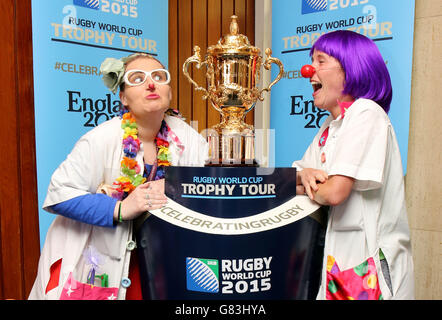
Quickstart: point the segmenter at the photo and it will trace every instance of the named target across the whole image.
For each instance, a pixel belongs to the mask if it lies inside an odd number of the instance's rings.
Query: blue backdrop
[[[120,58],[136,51],[141,51],[153,54],[166,65],[168,61],[168,1],[142,0],[32,0],[32,6],[35,109],[36,139],[36,148],[40,226],[40,241],[43,246],[47,230],[54,217],[41,209],[52,173],[65,158],[82,135],[97,125],[118,114],[117,109],[120,104],[118,95],[114,95],[103,85],[99,71],[100,64],[107,57]]]
[[[303,65],[310,63],[309,50],[316,39],[324,33],[340,29],[347,29],[361,33],[374,40],[379,48],[390,72],[393,88],[393,98],[389,115],[396,132],[401,153],[404,171],[406,172],[408,142],[413,40],[415,0],[392,0],[388,1],[374,0],[272,0],[272,48],[275,56],[283,62],[285,70],[285,77],[272,88],[271,105],[271,129],[275,129],[276,167],[290,166],[293,161],[301,158],[328,114],[314,107],[312,101],[312,89],[308,80],[301,77],[300,70]],[[272,69],[274,79],[278,70]]]

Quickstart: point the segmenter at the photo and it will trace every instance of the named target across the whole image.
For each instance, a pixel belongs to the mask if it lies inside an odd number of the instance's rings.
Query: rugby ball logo
[[[98,0],[74,0],[73,3],[74,5],[84,7],[91,9],[98,10],[100,6],[100,1]]]
[[[327,0],[303,0],[302,3],[302,14],[308,14],[317,12],[326,11],[327,9]]]
[[[202,259],[200,258],[186,257],[187,290],[196,291],[208,293],[219,293],[219,277],[218,260],[214,259]]]

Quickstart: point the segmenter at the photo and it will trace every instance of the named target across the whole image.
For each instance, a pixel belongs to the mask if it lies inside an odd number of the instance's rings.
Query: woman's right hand
[[[158,209],[162,207],[167,203],[167,199],[164,193],[164,179],[159,180],[147,182],[139,186],[129,194],[127,198],[122,201],[121,206],[121,217],[123,221],[128,220],[132,220],[136,218],[142,214],[150,210]],[[115,220],[118,220],[118,215],[119,203],[117,203],[116,209],[114,215]]]
[[[297,194],[301,194],[302,191],[307,194],[310,199],[314,201],[314,196],[313,192],[316,192],[319,188],[317,183],[323,183],[329,178],[326,172],[322,170],[310,168],[305,168],[297,172],[298,178]]]

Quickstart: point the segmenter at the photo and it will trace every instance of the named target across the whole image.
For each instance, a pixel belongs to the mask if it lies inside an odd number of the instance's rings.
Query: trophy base
[[[243,163],[245,162],[239,163],[224,163],[220,161],[219,163],[215,163],[207,162],[205,163],[205,167],[259,167],[259,165],[256,160],[253,160],[253,163]]]
[[[206,162],[205,167],[260,167],[254,158],[255,154],[254,141],[254,133],[253,126],[245,123],[244,120],[246,108],[240,106],[222,106],[222,121],[210,129],[207,136],[207,140],[209,145],[209,158]]]

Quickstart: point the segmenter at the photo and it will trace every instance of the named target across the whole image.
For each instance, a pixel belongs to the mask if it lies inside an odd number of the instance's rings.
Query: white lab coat
[[[357,99],[346,112],[344,117],[340,116],[335,120],[329,115],[306,152],[302,160],[293,163],[300,171],[304,168],[314,168],[324,170],[329,175],[342,175],[354,178],[355,182],[350,196],[341,204],[330,208],[327,228],[321,284],[317,299],[325,299],[327,256],[330,255],[334,257],[341,271],[347,270],[359,265],[370,257],[374,258],[383,299],[414,299],[413,263],[411,253],[410,235],[405,202],[403,174],[399,149],[394,131],[387,115],[378,104],[368,99]],[[384,254],[388,263],[393,293],[389,289],[382,274],[379,258],[379,248]],[[324,147],[319,147],[318,142],[323,132],[329,126],[328,138]]]
[[[107,273],[109,277],[109,287],[118,287],[118,299],[125,299],[126,290],[120,281],[128,276],[130,257],[130,251],[127,247],[127,243],[132,240],[132,221],[127,221],[119,224],[114,228],[99,227],[80,222],[61,216],[57,216],[48,230],[44,247],[42,251],[38,267],[38,272],[34,285],[28,299],[58,299],[70,273],[78,281],[85,283],[91,266],[86,266],[83,256],[84,249],[91,245],[107,258],[104,265],[100,267],[100,273]],[[85,134],[77,143],[67,158],[56,170],[52,176],[43,208],[49,212],[52,205],[89,193],[96,193],[100,185],[104,184],[111,185],[120,174],[120,163],[123,156],[121,119],[117,117],[102,124]],[[203,166],[208,154],[208,147],[206,141],[193,129],[178,117],[166,116],[166,121],[171,130],[168,137],[173,166]],[[44,294],[50,277],[50,265],[62,258],[62,263],[58,287]],[[144,152],[142,144],[136,158],[139,163],[143,163]],[[175,134],[178,139],[172,139]]]

